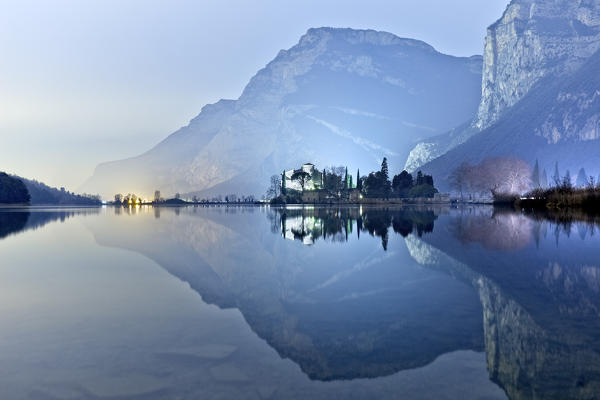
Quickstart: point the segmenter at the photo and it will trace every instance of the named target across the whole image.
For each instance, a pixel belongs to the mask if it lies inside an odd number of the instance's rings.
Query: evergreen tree
[[[532,174],[531,178],[532,186],[535,190],[536,189],[540,188],[540,176],[538,160],[536,159],[534,168]]]
[[[588,186],[589,182],[584,168],[581,168],[578,173],[576,181],[576,186],[579,188],[584,188]]]
[[[558,162],[555,162],[555,169],[553,177],[552,177],[554,185],[557,187],[561,185],[561,179],[558,167]]]
[[[358,168],[357,170],[356,183],[356,187],[358,190],[362,190],[362,185],[360,177],[360,172]]]
[[[548,179],[546,169],[544,169],[541,175],[540,182],[540,187],[544,189],[547,189],[548,187]]]
[[[344,183],[345,189],[350,189],[349,184],[349,179],[348,170],[346,166],[345,172]]]
[[[381,166],[381,171],[382,179],[385,181],[389,181],[389,173],[388,168],[387,159],[388,158],[384,157]]]
[[[286,195],[286,180],[285,171],[283,171],[281,181],[281,193],[282,195]]]
[[[571,175],[569,170],[567,170],[565,175],[563,178],[562,183],[562,187],[566,189],[568,189],[572,188],[572,182]]]
[[[29,203],[31,199],[30,194],[24,182],[17,178],[11,176],[3,172],[0,172],[0,203],[5,203],[9,204],[14,203]]]
[[[423,175],[421,171],[418,171],[416,181],[416,186],[418,186],[424,184],[424,182]]]

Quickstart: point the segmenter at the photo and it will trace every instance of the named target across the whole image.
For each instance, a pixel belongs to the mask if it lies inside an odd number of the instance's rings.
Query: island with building
[[[272,175],[270,185],[266,196],[272,204],[347,204],[434,203],[450,202],[449,196],[440,194],[434,185],[433,177],[417,172],[414,176],[404,170],[390,180],[388,169],[387,159],[384,157],[380,169],[363,176],[358,169],[355,176],[348,172],[348,167],[332,167],[321,170],[311,163],[303,164],[300,168],[283,171],[280,175]]]

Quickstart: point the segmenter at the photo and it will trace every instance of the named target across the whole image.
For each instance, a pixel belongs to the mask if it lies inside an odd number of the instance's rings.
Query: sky
[[[237,99],[251,77],[275,57],[279,50],[292,47],[310,27],[332,26],[382,30],[404,37],[423,40],[444,53],[460,56],[481,55],[487,27],[501,16],[509,0],[302,0],[163,0],[0,0],[0,170],[45,182],[50,185],[74,191],[90,176],[98,163],[140,155],[198,114],[203,105],[225,98]]]

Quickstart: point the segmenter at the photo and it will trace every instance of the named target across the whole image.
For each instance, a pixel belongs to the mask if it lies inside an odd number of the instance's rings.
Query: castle
[[[288,189],[302,191],[302,188],[300,184],[297,180],[293,180],[292,177],[296,174],[302,172],[308,174],[308,178],[305,184],[304,189],[306,191],[318,190],[324,187],[323,177],[323,173],[317,170],[313,164],[309,163],[304,163],[300,169],[294,169],[285,171],[282,177],[282,186]]]

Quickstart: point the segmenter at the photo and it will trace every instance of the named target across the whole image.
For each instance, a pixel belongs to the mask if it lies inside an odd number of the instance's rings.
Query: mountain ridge
[[[599,116],[590,111],[595,103],[595,88],[599,87],[597,83],[587,80],[586,75],[579,72],[600,51],[600,2],[593,0],[564,1],[560,0],[512,0],[501,18],[489,27],[485,42],[482,82],[482,96],[477,115],[471,122],[460,129],[421,142],[414,147],[407,160],[405,167],[412,172],[418,169],[441,172],[444,180],[458,162],[500,155],[514,156],[524,152],[526,161],[533,163],[532,154],[549,164],[562,159],[557,156],[560,150],[547,145],[544,141],[539,142],[533,137],[544,137],[549,145],[563,143],[566,137],[583,141],[596,140],[600,135]],[[504,124],[521,133],[521,143],[511,136],[514,131],[504,131],[504,142],[513,144],[516,148],[508,149],[502,144],[501,137],[494,138],[495,147],[484,143],[484,139],[473,139],[480,136],[489,138],[490,129],[498,131],[494,126],[511,117],[510,110],[524,105],[523,101],[529,93],[542,90],[544,85],[554,86],[556,82],[569,82],[577,93],[555,86],[559,92],[546,91],[547,98],[539,98],[540,105],[536,108],[531,104],[527,105],[533,119],[538,120],[538,114],[546,114],[546,119],[535,126],[529,121],[525,121],[526,129],[512,123]],[[579,168],[585,165],[589,168],[596,169],[594,165],[586,160],[580,165],[576,165],[574,156],[575,146],[571,143],[566,150],[570,158],[563,161],[567,168]],[[581,89],[573,82],[572,77],[589,83],[589,87]],[[579,158],[584,158],[590,152],[584,148]],[[448,164],[441,168],[439,158],[445,159]],[[542,104],[547,108],[551,108],[554,115],[548,114]],[[443,157],[454,149],[459,153]],[[524,144],[529,149],[522,151],[518,147]],[[480,143],[479,147],[473,148],[474,141]],[[580,136],[575,130],[583,132]],[[589,159],[596,159],[590,154]]]
[[[310,28],[294,47],[283,50],[251,79],[237,100],[224,100],[204,107],[198,116],[150,150],[137,157],[100,164],[82,189],[109,196],[118,192],[132,192],[150,196],[156,188],[166,194],[178,192],[203,195],[232,193],[261,195],[266,188],[270,176],[308,161],[320,166],[346,164],[350,167],[367,171],[376,169],[384,156],[392,160],[390,164],[399,170],[415,140],[443,132],[474,117],[479,101],[482,57],[454,57],[437,52],[432,46],[418,40],[401,38],[386,32],[345,28]]]

